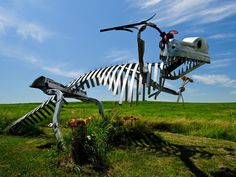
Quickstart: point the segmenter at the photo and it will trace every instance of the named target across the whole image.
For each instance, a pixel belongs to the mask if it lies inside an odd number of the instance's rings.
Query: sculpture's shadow
[[[197,156],[197,158],[201,158],[210,159],[214,154],[206,150],[206,147],[202,146],[188,146],[170,143],[164,140],[159,136],[150,131],[131,131],[125,133],[125,137],[122,137],[122,139],[126,138],[126,145],[131,146],[135,145],[140,147],[149,148],[160,155],[161,156],[174,156],[179,157],[179,158],[185,165],[195,176],[205,177],[209,176],[207,174],[203,172],[200,168],[195,165],[193,160],[194,156]],[[225,171],[223,170],[210,175],[217,176],[225,176],[227,177],[236,176],[236,170],[231,170],[229,169]]]

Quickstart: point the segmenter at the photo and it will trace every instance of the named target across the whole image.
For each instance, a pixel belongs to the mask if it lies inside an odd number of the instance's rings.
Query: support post
[[[58,142],[58,148],[62,150],[65,150],[66,148],[62,134],[62,133],[59,127],[59,116],[61,109],[63,103],[64,103],[63,99],[64,100],[63,94],[60,90],[56,89],[51,89],[47,90],[48,94],[55,95],[56,95],[56,103],[55,110],[53,116],[53,122],[51,127],[53,128],[53,131],[55,135]]]

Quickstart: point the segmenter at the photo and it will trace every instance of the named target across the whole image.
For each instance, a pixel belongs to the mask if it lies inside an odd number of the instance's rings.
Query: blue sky
[[[187,90],[183,93],[186,101],[193,102],[236,102],[236,46],[236,0],[230,0],[223,1],[219,0],[123,0],[118,1],[104,0],[97,1],[85,0],[76,1],[56,0],[0,0],[0,103],[40,102],[48,98],[39,90],[28,87],[36,77],[43,75],[65,84],[87,71],[102,67],[137,60],[137,54],[136,33],[118,32],[99,33],[100,28],[108,27],[136,22],[157,14],[153,21],[164,31],[175,29],[180,32],[175,38],[180,39],[192,36],[200,36],[206,38],[209,44],[212,63],[209,65],[205,65],[189,74],[195,82],[187,86]],[[145,61],[158,61],[159,51],[158,46],[159,36],[154,30],[146,30],[143,37],[146,41],[146,48]],[[87,91],[89,95],[103,100],[118,100],[120,97],[114,97],[106,88],[98,87]],[[161,93],[158,100],[176,101],[176,96]],[[168,81],[168,86],[177,90],[181,81]]]

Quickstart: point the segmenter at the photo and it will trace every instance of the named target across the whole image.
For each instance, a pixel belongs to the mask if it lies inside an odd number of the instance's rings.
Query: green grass
[[[146,121],[152,127],[160,131],[165,131],[175,133],[179,133],[187,135],[192,135],[236,141],[236,103],[187,103],[183,104],[163,102],[142,102],[137,105],[130,106],[129,104],[125,103],[121,106],[114,102],[104,102],[105,113],[109,116],[126,116],[133,115],[137,117],[142,121]],[[99,117],[97,106],[91,103],[71,103],[64,107],[61,113],[61,121],[63,125],[64,123],[73,117],[77,117],[81,118],[90,116]],[[23,115],[37,106],[39,104],[19,104],[3,105],[0,105],[0,133],[9,123]],[[47,121],[40,124],[42,125],[46,125]]]
[[[236,141],[236,103],[187,103],[183,104],[163,102],[142,102],[137,105],[130,106],[129,104],[125,103],[121,106],[114,102],[104,102],[105,113],[110,116],[128,116],[132,115],[138,117],[141,121],[145,121],[153,127],[161,131],[165,131],[175,133],[179,133],[187,135],[193,135],[214,138],[224,139],[234,141]],[[68,105],[67,105],[61,114],[62,120],[64,122],[72,117],[79,117],[98,116],[98,113],[96,105],[88,103],[73,103]]]
[[[41,128],[45,133],[33,137],[19,136],[10,136],[0,135],[0,176],[68,176],[77,176],[80,174],[83,176],[174,176],[234,176],[236,172],[236,103],[191,103],[181,104],[161,102],[146,102],[140,103],[131,107],[126,103],[121,106],[114,102],[104,102],[105,113],[109,117],[115,118],[132,115],[139,118],[139,122],[145,125],[161,137],[161,141],[156,142],[145,143],[145,136],[140,146],[116,146],[112,148],[107,152],[110,166],[106,172],[93,171],[89,165],[82,168],[83,173],[78,173],[74,166],[68,163],[69,156],[57,152],[55,147],[56,142],[53,134],[49,128],[44,128],[51,119],[40,124]],[[71,103],[64,107],[61,113],[61,123],[64,127],[65,137],[69,143],[70,135],[70,129],[66,128],[65,123],[71,118],[84,118],[90,116],[99,117],[98,111],[95,104],[87,103]],[[39,104],[0,104],[0,133],[10,123],[23,115],[37,106]],[[47,145],[52,143],[52,148],[39,148]]]
[[[110,162],[110,166],[109,170],[102,174],[98,172],[94,171],[89,168],[85,168],[82,176],[104,176],[106,175],[115,176],[179,176],[183,177],[194,176],[196,168],[202,174],[213,176],[213,174],[228,174],[235,173],[236,161],[236,143],[230,142],[231,141],[218,140],[166,133],[161,133],[162,138],[167,144],[156,150],[148,147],[121,147],[113,148],[108,154]],[[0,149],[1,153],[0,160],[0,168],[1,176],[5,177],[12,176],[79,176],[76,172],[65,166],[60,166],[59,164],[63,163],[61,156],[54,148],[46,149],[39,149],[38,147],[49,142],[54,142],[53,137],[39,136],[41,137],[26,137],[0,136]],[[185,157],[180,156],[185,152],[187,152]]]

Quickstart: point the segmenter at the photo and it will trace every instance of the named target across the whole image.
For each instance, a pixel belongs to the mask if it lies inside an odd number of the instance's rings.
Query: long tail
[[[5,131],[6,132],[13,134],[15,134],[21,131],[23,127],[36,124],[42,121],[52,115],[54,111],[55,107],[55,96],[53,96],[48,99],[48,100],[44,102],[40,105],[20,118],[15,121],[6,128]]]

